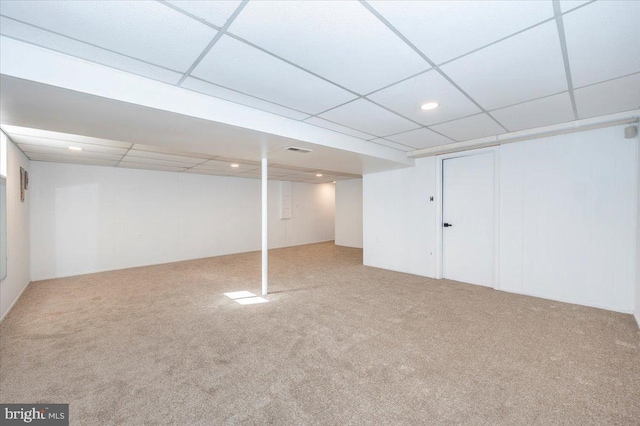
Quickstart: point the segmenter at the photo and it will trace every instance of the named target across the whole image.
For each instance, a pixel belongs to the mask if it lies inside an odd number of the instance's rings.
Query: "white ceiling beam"
[[[407,155],[412,158],[420,158],[493,146],[533,139],[600,128],[623,124],[640,122],[640,109],[635,110],[603,116],[525,130],[461,142],[411,151]]]
[[[353,137],[220,99],[185,90],[181,88],[127,73],[4,37],[0,37],[0,73],[10,76],[71,90],[198,118],[319,145],[338,149],[394,162],[401,166],[413,165],[413,161],[401,151],[375,144]]]

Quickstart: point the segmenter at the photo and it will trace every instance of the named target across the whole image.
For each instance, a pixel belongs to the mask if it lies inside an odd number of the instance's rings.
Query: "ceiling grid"
[[[569,61],[564,27],[561,9],[559,0],[552,0],[554,11],[562,53],[566,76],[568,89],[575,120],[578,120],[578,115],[574,93]]]
[[[119,23],[125,29],[148,9],[158,13],[151,22],[131,30],[133,35],[149,29],[149,36],[126,44],[127,34],[120,34],[112,40],[89,23],[77,22],[77,28],[69,25],[69,16],[79,16],[101,6],[101,2],[93,2],[77,15],[71,2],[1,2],[0,17],[12,24],[0,30],[3,36],[177,86],[181,88],[258,109],[307,124],[358,138],[370,143],[408,152],[416,149],[465,141],[540,126],[581,119],[580,111],[620,112],[640,103],[634,100],[635,92],[603,108],[593,105],[606,84],[621,85],[623,81],[632,82],[640,72],[640,61],[619,58],[615,71],[586,72],[585,67],[598,58],[590,58],[578,37],[584,29],[597,25],[601,9],[609,19],[617,17],[624,21],[619,27],[625,29],[640,18],[638,2],[622,0],[616,2],[552,0],[521,3],[526,16],[514,12],[517,2],[487,2],[490,11],[475,17],[461,9],[465,2],[427,2],[409,5],[444,18],[469,27],[469,34],[442,34],[444,43],[415,38],[428,15],[414,16],[407,13],[399,21],[394,11],[401,13],[405,2],[380,3],[364,0],[334,4],[323,2],[278,3],[279,9],[258,25],[256,18],[264,8],[264,2],[245,0],[212,5],[204,3],[157,0],[153,2],[125,2],[120,6],[107,2],[112,10],[132,21]],[[530,90],[499,99],[488,99],[486,93],[475,89],[483,83],[480,67],[475,75],[459,72],[462,63],[491,63],[492,56],[510,49],[524,56],[552,52],[553,60],[530,72],[549,71],[539,77],[541,87],[535,87],[535,76],[527,75],[528,81],[506,83],[532,86]],[[204,70],[205,62],[215,65],[220,45],[237,46],[228,40],[257,55],[266,55],[278,64],[273,71],[293,69],[301,76],[297,86],[272,76],[261,75],[260,63],[247,63],[243,72],[254,73],[256,84],[263,83],[264,91],[257,90],[238,77],[236,84],[226,84],[220,73]],[[389,63],[389,69],[370,69],[370,75],[361,74],[362,82],[347,77],[356,58],[345,57],[343,64],[335,57],[362,50],[372,60]],[[420,112],[418,103],[403,96],[426,87],[438,88],[444,94],[437,112]],[[531,44],[532,34],[546,35],[552,22],[556,26],[559,56],[555,44],[546,50]],[[521,66],[520,73],[527,73],[526,66],[501,56],[489,69]],[[312,16],[321,12],[336,22],[296,22],[297,18]],[[364,29],[389,44],[381,47],[371,40],[357,38]],[[353,16],[332,16],[330,7],[345,7]],[[162,28],[167,34],[179,28],[179,39],[171,40],[169,35],[154,33],[153,28]],[[406,51],[396,57],[388,55],[395,43],[401,43]],[[537,116],[530,120],[515,120],[515,116],[523,111]],[[562,65],[563,82],[551,70],[557,63]],[[343,67],[329,70],[323,63],[325,58]],[[378,82],[372,90],[362,90],[373,81]],[[351,4],[360,5],[367,13],[361,14]],[[471,41],[475,30],[483,36]],[[183,53],[173,57],[164,50]],[[637,46],[639,42],[626,40],[627,45]],[[337,56],[314,58],[323,53]],[[170,39],[169,48],[159,43]],[[628,50],[610,55],[629,55]],[[441,45],[432,51],[429,43]],[[506,29],[495,29],[501,21]],[[320,46],[320,54],[310,46]],[[233,78],[233,68],[225,71]],[[541,60],[531,56],[532,64]],[[356,28],[365,22],[368,28]],[[337,29],[340,35],[328,33]],[[116,164],[122,163],[128,152]]]
[[[226,22],[224,26],[220,29],[194,62],[184,74],[181,78],[177,83],[178,86],[182,85],[185,79],[190,76],[193,71],[214,46],[226,32],[229,27],[237,16],[238,16],[249,0],[243,0]]]
[[[388,27],[401,39],[413,49],[443,77],[466,97],[506,131],[509,131],[501,124],[487,111],[455,82],[446,74],[432,61],[391,24],[388,20],[381,15],[364,0],[359,0],[366,8]]]

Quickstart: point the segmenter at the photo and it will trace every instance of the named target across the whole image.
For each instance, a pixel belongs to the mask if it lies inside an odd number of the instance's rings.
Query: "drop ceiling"
[[[353,137],[371,144],[405,152],[640,108],[640,1],[593,1],[545,0],[523,1],[250,1],[189,1],[4,1],[0,2],[0,33],[5,37],[210,96]],[[441,105],[432,111],[420,111],[421,103],[436,101]]]
[[[257,162],[198,153],[177,151],[141,144],[134,144],[117,141],[8,125],[3,125],[2,129],[9,137],[25,154],[32,161],[59,162],[77,164],[150,170],[246,178],[261,178],[261,163]],[[312,169],[275,163],[273,161],[268,169],[268,179],[318,184],[357,178],[360,175],[321,169]]]

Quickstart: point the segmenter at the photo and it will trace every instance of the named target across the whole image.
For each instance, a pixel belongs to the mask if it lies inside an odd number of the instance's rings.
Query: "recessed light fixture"
[[[420,109],[423,110],[432,110],[438,107],[440,105],[436,102],[429,102],[422,105],[421,105]]]
[[[82,148],[80,147],[72,146],[68,146],[68,149],[74,151],[82,151]]]
[[[316,174],[316,177],[321,177],[324,175],[320,174]]]
[[[239,166],[239,164],[231,164],[231,167],[236,168],[240,167]]]

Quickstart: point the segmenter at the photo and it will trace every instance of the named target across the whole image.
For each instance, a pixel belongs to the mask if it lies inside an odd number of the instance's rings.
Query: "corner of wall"
[[[637,177],[636,182],[636,244],[635,285],[635,291],[634,302],[635,306],[634,313],[634,317],[639,328],[640,328],[640,135],[636,137],[636,173]]]
[[[339,181],[335,183],[335,244],[339,246],[358,248],[363,248],[363,182],[362,178]]]
[[[0,322],[4,319],[24,292],[30,283],[30,213],[29,190],[26,191],[24,202],[20,201],[20,167],[28,171],[30,167],[30,161],[3,133],[1,137],[6,140],[7,170],[7,250],[8,254],[7,265],[7,276],[0,283]]]

